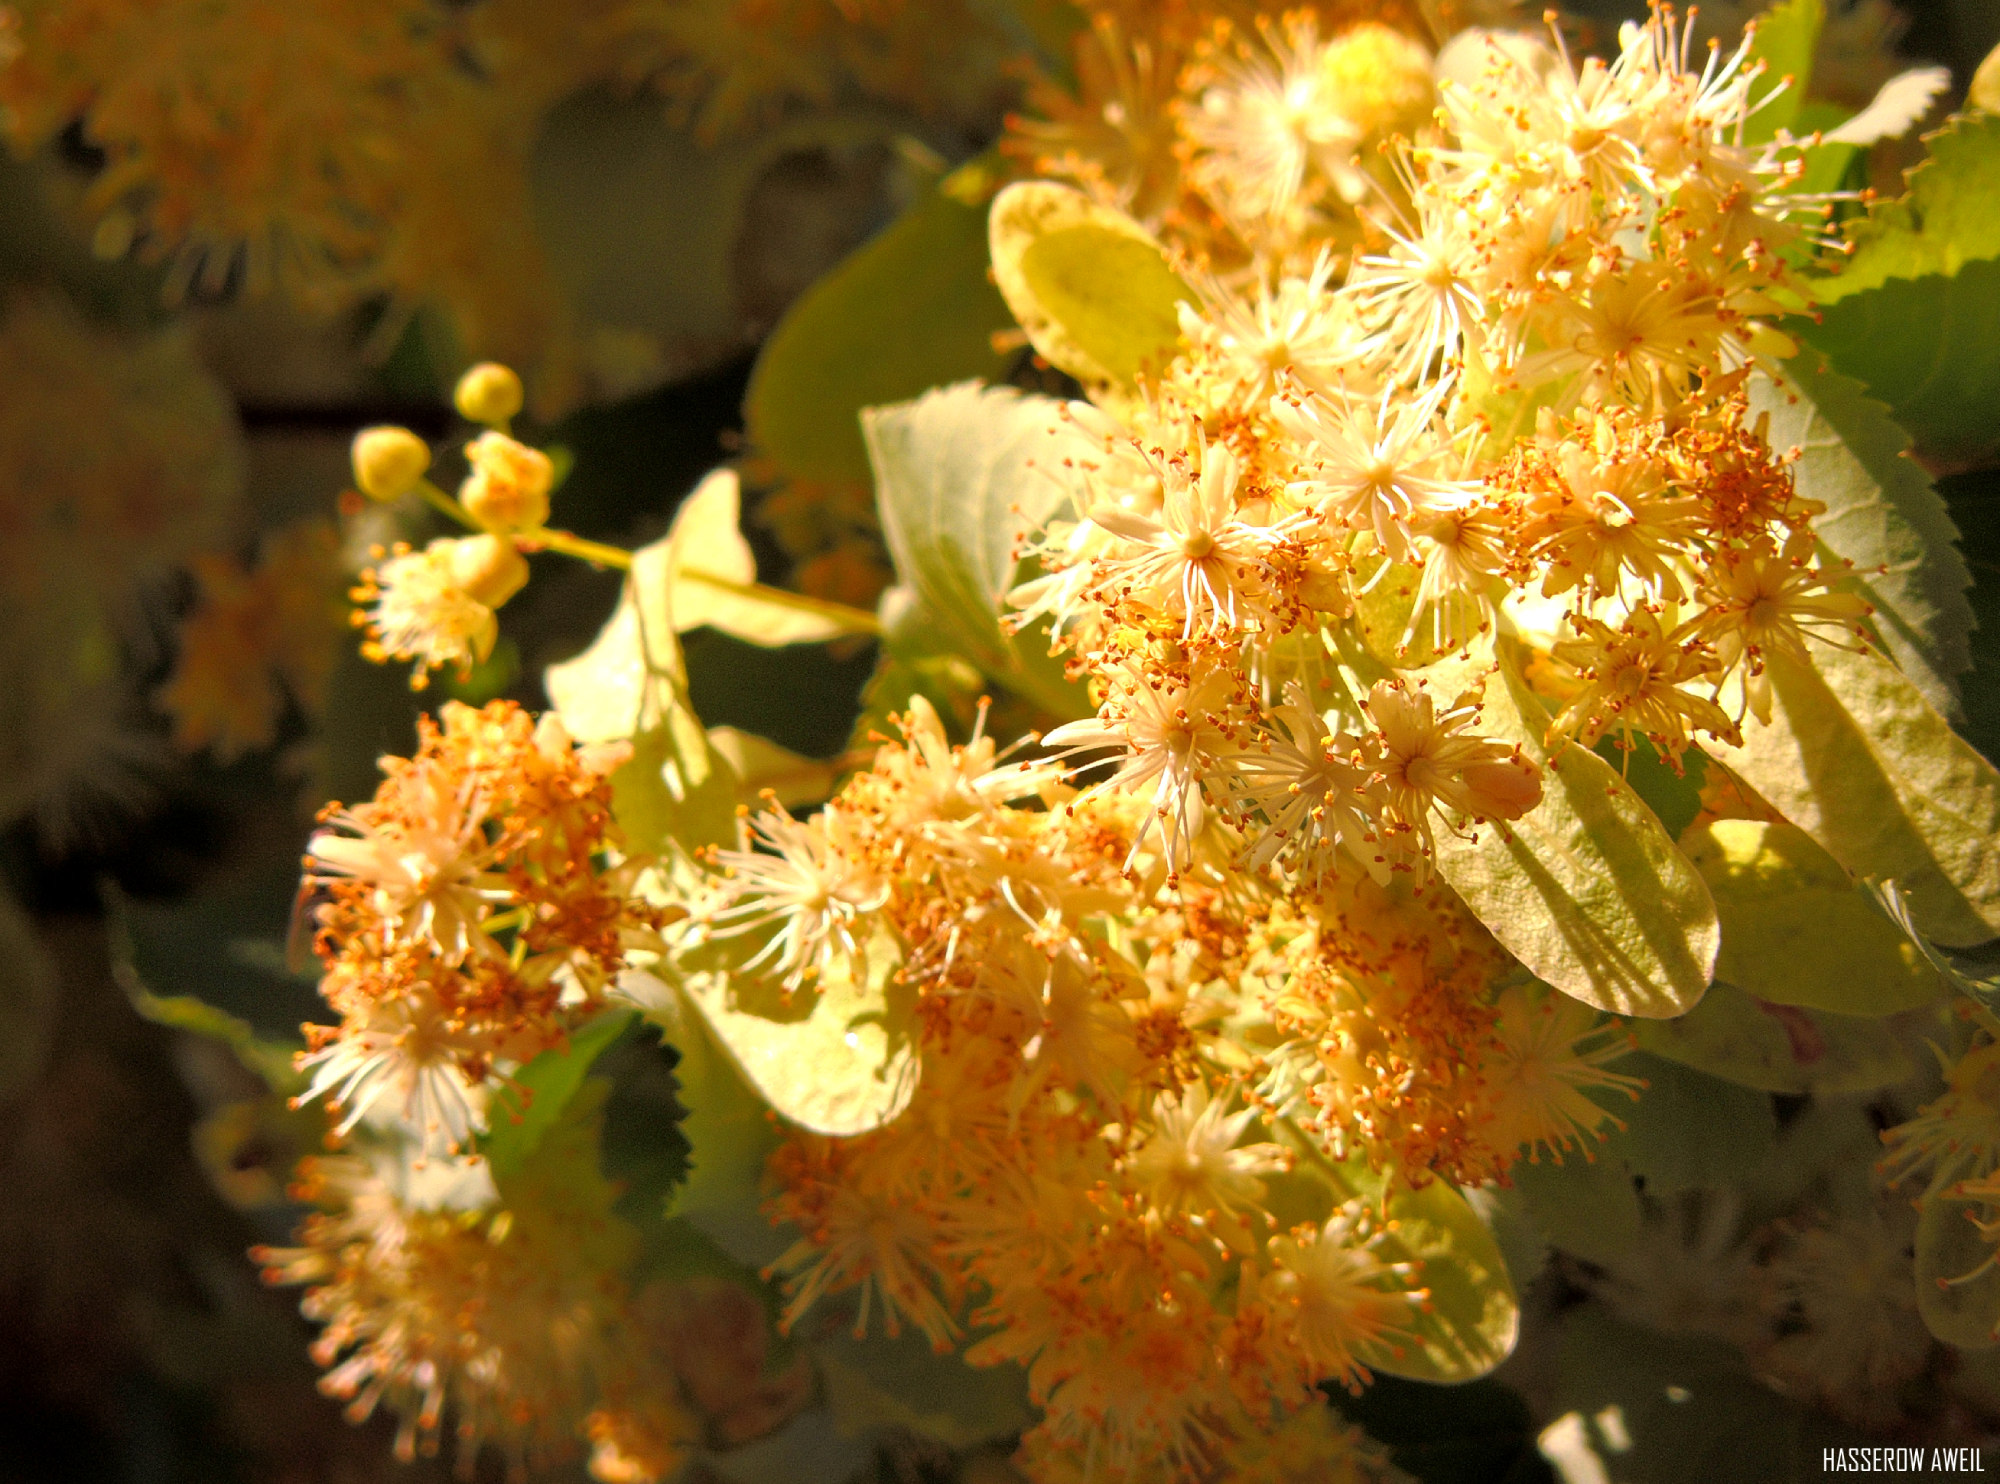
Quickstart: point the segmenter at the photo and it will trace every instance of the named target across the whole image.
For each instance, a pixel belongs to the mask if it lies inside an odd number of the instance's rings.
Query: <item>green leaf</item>
[[[620,983],[679,1054],[675,1069],[679,1102],[686,1111],[679,1126],[690,1147],[687,1180],[674,1192],[668,1214],[688,1220],[720,1243],[732,1257],[754,1265],[772,1261],[786,1245],[758,1212],[758,1191],[766,1161],[781,1141],[770,1106],[747,1080],[704,1017],[681,992],[655,975],[633,972]]]
[[[1195,297],[1171,267],[1159,245],[1139,223],[1067,186],[1038,181],[1011,184],[993,201],[989,230],[993,271],[1001,293],[1038,352],[1094,392],[1131,392],[1142,374],[1161,372],[1179,351],[1181,339],[1178,305]]]
[[[1014,1439],[1034,1424],[1025,1371],[1013,1364],[974,1369],[955,1356],[937,1356],[921,1334],[906,1330],[898,1339],[831,1337],[814,1347],[827,1402],[844,1434],[882,1426],[909,1430],[957,1452]]]
[[[1617,736],[1605,736],[1592,750],[1618,772],[1653,812],[1669,835],[1677,839],[1702,811],[1701,791],[1707,772],[1707,757],[1697,748],[1691,748],[1682,756],[1682,771],[1676,772],[1648,739],[1635,735],[1630,751],[1621,749]]]
[[[1581,746],[1544,747],[1548,715],[1524,679],[1512,645],[1502,646],[1500,671],[1485,681],[1481,732],[1516,744],[1543,769],[1544,800],[1520,821],[1481,825],[1470,839],[1450,832],[1439,834],[1436,868],[1498,940],[1541,980],[1587,1003],[1619,1014],[1658,1017],[1680,1013],[1699,1000],[1711,977],[1720,933],[1707,888],[1645,803],[1603,760]]]
[[[1827,506],[1813,524],[1817,536],[1833,553],[1862,569],[1852,580],[1875,606],[1874,623],[1888,651],[1938,708],[1951,715],[1957,708],[1957,677],[1970,666],[1973,615],[1966,593],[1972,579],[1957,546],[1958,532],[1926,474],[1906,456],[1907,436],[1853,380],[1821,368],[1810,351],[1792,359],[1778,382],[1758,373],[1749,382],[1752,415],[1769,413],[1768,436],[1773,449],[1800,448],[1796,485],[1801,495]]]
[[[2000,402],[2000,260],[1982,260],[1964,263],[1955,274],[1892,279],[1824,306],[1817,321],[1788,321],[1786,327],[1826,356],[1837,372],[1865,384],[1872,396],[1881,400],[1931,463],[1965,467],[1991,462],[2000,451],[2000,426],[1992,412]]]
[[[1627,1129],[1611,1135],[1601,1147],[1605,1159],[1623,1159],[1632,1172],[1645,1180],[1648,1194],[1656,1196],[1687,1188],[1729,1186],[1756,1169],[1775,1144],[1776,1118],[1768,1094],[1710,1077],[1685,1066],[1641,1052],[1619,1060],[1619,1072],[1644,1078],[1649,1085],[1624,1114]]]
[[[1606,1263],[1625,1254],[1639,1235],[1642,1213],[1632,1179],[1622,1157],[1605,1157],[1598,1149],[1590,1148],[1557,1161],[1519,1162],[1507,1173],[1536,1228],[1548,1243],[1592,1262]]]
[[[2000,1345],[2000,1267],[1988,1265],[1995,1248],[1982,1236],[1969,1217],[1980,1212],[1976,1205],[1931,1198],[1922,1204],[1915,1242],[1916,1289],[1919,1311],[1932,1334],[1946,1343],[1965,1350],[1985,1350]]]
[[[1881,656],[1819,647],[1814,668],[1775,654],[1767,663],[1775,701],[1772,723],[1747,725],[1742,748],[1716,747],[1713,754],[1794,823],[1808,831],[1847,871],[1862,878],[1896,880],[1923,935],[1947,946],[1966,947],[2000,935],[2000,773],[1953,730],[1912,682]]]
[[[999,625],[1004,595],[1015,584],[1017,545],[1024,532],[1040,527],[1067,497],[1054,474],[1066,454],[1084,443],[1062,417],[1059,402],[965,382],[896,406],[870,409],[862,417],[876,476],[883,529],[900,578],[913,592],[939,643],[962,655],[999,683],[1066,720],[1091,711],[1082,687],[1063,679],[1060,663],[1048,658],[1045,628],[1008,637]]]
[[[1836,301],[1875,287],[1889,279],[1956,273],[1966,262],[2000,257],[2000,215],[1991,208],[2000,195],[2000,116],[1977,112],[1953,117],[1941,131],[1927,137],[1931,156],[1908,175],[1908,191],[1902,198],[1881,205],[1849,228],[1855,252],[1837,275],[1814,285],[1821,302]]]
[[[1908,1080],[1918,1069],[1900,1041],[1876,1020],[1767,1003],[1718,978],[1700,1004],[1681,1018],[1661,1021],[1634,1021],[1632,1027],[1641,1047],[1653,1055],[1744,1087],[1795,1096],[1813,1094],[1832,1096],[1875,1091]]]
[[[545,1051],[521,1068],[495,1098],[488,1117],[489,1133],[481,1139],[481,1151],[491,1164],[497,1180],[517,1172],[564,1113],[583,1084],[593,1062],[632,1025],[633,1015],[630,1010],[614,1009],[603,1012],[568,1038],[568,1044]]]
[[[870,940],[862,966],[836,961],[810,986],[787,997],[761,977],[739,971],[761,944],[749,935],[687,950],[661,968],[693,1006],[758,1097],[784,1117],[814,1132],[840,1136],[862,1133],[884,1124],[906,1108],[919,1076],[919,1062],[908,1033],[908,1006],[893,976],[901,954],[884,934]]]
[[[1824,19],[1823,0],[1784,0],[1756,17],[1750,63],[1763,63],[1766,71],[1752,83],[1750,97],[1754,109],[1743,132],[1746,144],[1764,144],[1798,123],[1811,75],[1813,57]]]
[[[1854,1016],[1881,1016],[1935,1002],[1945,987],[1920,950],[1804,829],[1780,821],[1716,820],[1682,836],[1681,845],[1709,885],[1723,929],[1716,975],[1763,1001],[1814,1008]]]
[[[1544,1455],[1564,1456],[1566,1480],[1616,1480],[1621,1484],[1765,1484],[1820,1479],[1825,1448],[1869,1441],[1757,1382],[1739,1349],[1714,1339],[1662,1334],[1617,1320],[1591,1303],[1564,1312],[1546,1414],[1558,1420],[1542,1432]],[[1561,1446],[1568,1432],[1582,1457]]]
[[[985,207],[992,165],[979,160],[948,177],[895,222],[819,280],[791,306],[767,340],[751,376],[743,408],[751,444],[791,478],[864,484],[871,472],[858,418],[862,408],[908,399],[934,386],[974,377],[998,378],[1006,361],[993,347],[993,335],[1013,325],[1006,305],[988,279]]]
[[[734,843],[737,831],[735,779],[688,703],[685,664],[675,632],[672,605],[673,534],[636,552],[617,609],[585,653],[546,670],[545,689],[572,738],[585,743],[632,740],[633,754],[612,776],[614,811],[632,846],[645,854],[659,853],[673,840],[689,851],[711,844]]]
[[[757,584],[755,558],[740,529],[740,484],[735,470],[722,467],[709,474],[681,504],[669,529],[666,604],[677,634],[707,625],[747,642],[769,648],[876,632],[873,616],[796,593]]]
[[[793,808],[822,801],[831,794],[842,767],[840,759],[824,760],[805,757],[761,736],[731,727],[712,727],[708,733],[712,748],[727,761],[736,779],[740,802],[753,805],[768,789],[784,807]]]
[[[1398,1356],[1371,1355],[1370,1369],[1412,1379],[1455,1383],[1472,1380],[1493,1370],[1512,1352],[1519,1333],[1519,1302],[1496,1240],[1460,1192],[1443,1180],[1434,1180],[1416,1191],[1400,1185],[1389,1193],[1386,1215],[1394,1227],[1378,1249],[1385,1260],[1418,1262],[1418,1279],[1430,1293],[1430,1305],[1414,1319],[1421,1346]]]

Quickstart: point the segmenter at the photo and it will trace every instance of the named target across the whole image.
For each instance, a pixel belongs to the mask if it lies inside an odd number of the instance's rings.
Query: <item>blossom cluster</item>
[[[624,748],[575,748],[554,716],[536,723],[516,706],[497,701],[480,710],[449,702],[441,726],[424,718],[415,756],[383,759],[385,778],[374,799],[349,809],[329,805],[307,854],[304,889],[323,897],[311,910],[324,999],[342,1016],[339,1026],[312,1026],[300,1067],[313,1073],[304,1101],[325,1097],[341,1112],[340,1131],[353,1129],[377,1104],[413,1125],[424,1149],[456,1153],[486,1124],[489,1094],[511,1070],[565,1041],[568,1031],[599,1007],[628,950],[653,944],[663,913],[630,895],[641,860],[621,857],[607,779]]]

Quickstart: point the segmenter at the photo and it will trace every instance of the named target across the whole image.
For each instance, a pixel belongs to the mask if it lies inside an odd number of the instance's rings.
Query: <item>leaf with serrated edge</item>
[[[1826,303],[1875,287],[1888,279],[1954,273],[1967,261],[2000,257],[2000,213],[1992,209],[2000,195],[2000,116],[1977,112],[1952,118],[1943,129],[1926,137],[1931,156],[1908,175],[1908,191],[1902,198],[1882,203],[1848,230],[1856,248],[1838,275],[1814,283],[1815,296]]]
[[[1742,1086],[1792,1096],[1866,1093],[1897,1084],[1916,1074],[1917,1066],[1898,1040],[1876,1019],[1834,1014],[1760,1001],[1719,979],[1696,1007],[1681,1018],[1632,1022],[1640,1046],[1651,1054]]]
[[[1815,668],[1773,653],[1767,664],[1775,701],[1771,724],[1747,723],[1742,748],[1714,744],[1710,751],[1791,821],[1810,833],[1848,871],[1861,878],[1898,881],[1920,932],[1945,946],[1966,947],[2000,935],[2000,774],[1951,728],[1908,677],[1879,655],[1814,646]]]
[[[1501,647],[1501,669],[1485,680],[1480,732],[1515,744],[1543,770],[1543,800],[1521,820],[1480,825],[1470,838],[1448,831],[1439,834],[1436,869],[1499,941],[1539,978],[1579,1000],[1620,1014],[1659,1018],[1681,1013],[1698,1001],[1711,979],[1720,933],[1709,891],[1641,798],[1601,759],[1580,745],[1561,746],[1552,754],[1544,744],[1548,715],[1526,683],[1511,643]]]
[[[1966,593],[1971,575],[1957,547],[1958,531],[1926,474],[1905,455],[1909,438],[1856,381],[1820,367],[1810,349],[1787,364],[1781,381],[1754,374],[1749,385],[1751,416],[1769,413],[1768,438],[1774,450],[1801,449],[1795,470],[1798,493],[1827,507],[1814,521],[1815,534],[1833,553],[1860,568],[1853,580],[1875,606],[1874,624],[1891,656],[1910,674],[1933,704],[1951,715],[1957,710],[1957,677],[1971,666],[1970,635],[1975,623]]]
[[[520,1069],[501,1090],[488,1117],[490,1132],[481,1142],[481,1150],[493,1167],[496,1178],[504,1178],[528,1159],[577,1094],[597,1057],[624,1033],[634,1018],[630,1009],[614,1008],[605,1011],[568,1038],[567,1044],[543,1052]]]
[[[1067,186],[1039,181],[1010,184],[994,201],[988,226],[994,276],[1003,296],[1038,352],[1093,391],[1130,392],[1142,372],[1163,370],[1177,352],[1181,338],[1177,304],[1194,298],[1151,235],[1139,223]]]
[[[1922,1203],[1915,1243],[1916,1288],[1919,1311],[1933,1336],[1961,1350],[1985,1350],[2000,1344],[2000,1267],[1989,1265],[1994,1249],[1968,1218],[1979,1210],[1976,1206],[1933,1198]],[[1981,1268],[1978,1277],[1962,1281]]]
[[[1762,1000],[1856,1016],[1883,1016],[1935,1002],[1945,987],[1917,945],[1873,904],[1842,867],[1805,830],[1784,821],[1717,820],[1684,833],[1679,844],[1707,882],[1720,918],[1723,937],[1715,974]]]
[[[1828,357],[1835,371],[1865,384],[1909,434],[1930,467],[1969,467],[1990,461],[2000,450],[2000,426],[1992,412],[2000,402],[2000,259],[1965,263],[1955,274],[1893,279],[1823,307],[1816,320],[1787,320],[1785,328]]]
[[[1080,688],[1061,679],[1060,667],[1040,656],[1048,647],[1044,631],[1009,638],[999,626],[1004,595],[1014,584],[1017,544],[1025,532],[1039,527],[1069,498],[1058,476],[1066,459],[1088,451],[1090,444],[1064,419],[1060,402],[962,382],[907,403],[865,411],[862,422],[877,476],[878,502],[884,533],[900,577],[949,646],[996,680],[1060,716],[1074,717],[1090,710]]]

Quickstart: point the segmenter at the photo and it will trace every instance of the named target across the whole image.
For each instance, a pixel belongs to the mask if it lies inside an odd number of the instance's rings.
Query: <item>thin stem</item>
[[[448,517],[474,531],[483,531],[483,527],[459,502],[426,478],[419,478],[416,488],[426,501]]]
[[[629,571],[632,565],[632,553],[622,548],[582,538],[567,532],[544,528],[525,535],[525,539],[534,545],[579,558],[595,565]]]

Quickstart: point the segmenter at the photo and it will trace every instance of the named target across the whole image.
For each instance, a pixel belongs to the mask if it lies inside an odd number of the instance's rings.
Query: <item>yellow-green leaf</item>
[[[682,503],[669,530],[666,605],[677,633],[708,625],[747,642],[771,648],[875,632],[872,615],[858,613],[799,594],[757,584],[755,558],[740,529],[740,485],[734,469],[722,468],[710,473]]]
[[[805,757],[759,735],[722,725],[707,731],[711,747],[728,762],[735,775],[741,802],[753,804],[768,790],[784,807],[795,808],[827,799],[842,768],[841,759],[824,760]]]
[[[1718,978],[1696,1008],[1676,1019],[1636,1021],[1631,1026],[1643,1050],[1743,1087],[1790,1095],[1840,1095],[1874,1091],[1907,1080],[1918,1069],[1900,1041],[1877,1020],[1767,1003]],[[1729,935],[1725,920],[1725,954]]]
[[[1953,274],[1967,261],[2000,257],[2000,216],[1991,206],[2000,187],[2000,115],[1977,112],[1953,117],[1942,130],[1926,137],[1931,155],[1908,175],[1908,191],[1902,198],[1882,203],[1849,229],[1856,248],[1839,273],[1814,285],[1817,296],[1825,302],[1875,287],[1890,278],[1910,278],[1934,273]]]
[[[865,485],[870,471],[859,421],[860,409],[914,397],[931,387],[973,377],[998,378],[1006,362],[991,339],[1012,324],[1006,305],[987,277],[986,204],[991,163],[979,160],[950,175],[907,212],[821,279],[792,305],[764,345],[746,391],[744,410],[749,441],[788,477]]]
[[[879,934],[868,945],[865,962],[856,969],[840,961],[787,1000],[771,983],[738,970],[757,947],[749,936],[685,952],[677,962],[663,967],[757,1094],[783,1117],[814,1132],[845,1136],[865,1132],[891,1120],[906,1107],[918,1081],[919,1062],[908,1034],[907,1007],[899,1001],[892,975],[901,958],[890,941]]]
[[[1784,821],[1716,820],[1685,833],[1680,844],[1710,887],[1723,930],[1716,975],[1761,1000],[1861,1016],[1883,1016],[1933,1002],[1944,992],[1943,984],[1918,947],[1872,903],[1838,862],[1803,829]]]
[[[1094,391],[1130,391],[1143,373],[1158,373],[1175,357],[1181,342],[1178,304],[1194,298],[1151,235],[1139,223],[1067,186],[1037,180],[1009,185],[994,201],[988,226],[994,275],[1006,302],[1040,354]]]
[[[1438,871],[1501,943],[1541,980],[1585,1002],[1619,1014],[1658,1018],[1681,1013],[1699,1001],[1711,978],[1720,936],[1715,907],[1703,882],[1641,798],[1604,761],[1582,746],[1561,746],[1553,753],[1543,744],[1549,716],[1522,676],[1513,646],[1505,645],[1499,671],[1485,679],[1481,732],[1517,744],[1543,770],[1543,802],[1520,821],[1481,825],[1471,837],[1441,831],[1436,862]]]
[[[901,581],[914,592],[923,627],[994,680],[1064,719],[1090,712],[1081,687],[1065,681],[1060,663],[1049,659],[1046,627],[1009,637],[1000,626],[1004,595],[1016,582],[1016,548],[1024,532],[1040,527],[1068,496],[1056,473],[1086,442],[1063,417],[1061,403],[963,382],[897,406],[868,409],[862,420],[877,478],[878,502],[884,532]]]
[[[1742,748],[1715,747],[1714,754],[1794,823],[1808,831],[1848,871],[1859,877],[1898,881],[1919,931],[1946,946],[1970,946],[2000,935],[2000,773],[1956,733],[1907,676],[1879,655],[1815,647],[1816,669],[1775,654],[1767,666],[1775,698],[1772,724],[1747,723]]]
[[[1989,1265],[1994,1248],[1968,1218],[1980,1209],[1969,1204],[1933,1198],[1922,1203],[1915,1243],[1916,1288],[1919,1311],[1934,1337],[1962,1350],[1985,1350],[2000,1344],[2000,1267]]]
[[[1823,0],[1783,0],[1756,17],[1750,63],[1762,63],[1765,71],[1751,84],[1752,113],[1745,126],[1745,142],[1760,145],[1774,138],[1780,130],[1792,128],[1804,103],[1815,49],[1824,18]]]
[[[1512,1352],[1519,1333],[1519,1303],[1497,1242],[1461,1193],[1446,1181],[1434,1180],[1418,1190],[1400,1186],[1389,1195],[1386,1217],[1395,1225],[1379,1249],[1386,1260],[1418,1262],[1418,1280],[1430,1293],[1430,1306],[1415,1317],[1421,1344],[1398,1355],[1371,1356],[1371,1367],[1389,1374],[1436,1382],[1456,1383],[1472,1380],[1493,1370]]]

